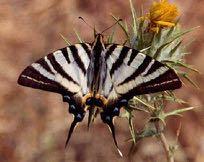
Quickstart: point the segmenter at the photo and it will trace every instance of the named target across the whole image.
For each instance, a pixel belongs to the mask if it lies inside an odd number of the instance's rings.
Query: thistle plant
[[[153,2],[147,14],[141,13],[137,17],[136,11],[131,0],[130,1],[130,5],[132,17],[132,21],[130,25],[124,21],[119,23],[120,26],[124,33],[126,37],[126,45],[141,51],[145,54],[148,55],[172,68],[177,73],[181,80],[186,80],[192,84],[196,87],[199,87],[189,78],[189,71],[199,72],[194,68],[185,62],[185,57],[188,53],[184,44],[182,44],[183,36],[188,33],[195,29],[195,28],[183,30],[179,23],[179,12],[177,6],[174,4],[172,4],[166,0],[162,0],[158,2]],[[132,148],[129,152],[133,151],[138,141],[147,137],[152,137],[156,136],[161,142],[165,151],[168,162],[174,162],[174,153],[177,147],[168,143],[163,131],[166,125],[166,119],[170,116],[181,116],[183,112],[185,112],[193,109],[195,107],[184,107],[184,105],[187,105],[186,102],[176,97],[173,91],[164,91],[159,93],[136,96],[130,101],[125,113],[121,116],[128,120],[130,133],[131,134]],[[148,122],[144,126],[143,130],[139,132],[135,131],[133,124],[134,112],[138,110],[149,114]],[[168,102],[176,103],[182,105],[183,108],[178,109],[167,112],[164,111],[166,107]],[[115,20],[119,19],[112,15]]]

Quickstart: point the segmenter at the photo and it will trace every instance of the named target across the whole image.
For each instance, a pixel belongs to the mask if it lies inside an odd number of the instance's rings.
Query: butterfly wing
[[[113,136],[116,147],[118,148],[117,143],[115,137],[115,131],[113,123],[113,119],[115,116],[119,116],[119,112],[121,107],[126,106],[129,99],[133,98],[133,96],[138,95],[168,90],[173,90],[181,87],[181,82],[176,74],[172,69],[146,55],[145,55],[134,49],[124,46],[113,44],[107,46],[105,55],[105,59],[107,64],[107,72],[106,76],[104,80],[104,84],[105,86],[103,90],[103,94],[108,100],[108,104],[106,108],[101,114],[101,118],[104,123],[108,124]]]
[[[133,96],[145,94],[158,92],[168,90],[173,90],[181,87],[181,81],[173,70],[167,66],[156,60],[134,49],[124,46],[117,45],[113,44],[106,48],[108,52],[112,48],[112,52],[106,54],[107,65],[110,75],[111,80],[113,84],[113,90],[118,97],[127,99],[128,100],[132,98]],[[109,96],[110,99],[113,96]]]
[[[53,92],[59,93],[63,95],[68,93],[75,94],[80,93],[85,94],[87,90],[87,86],[86,71],[88,67],[90,60],[90,48],[89,44],[78,44],[63,48],[56,51],[42,58],[29,66],[23,71],[19,77],[18,82],[21,85]]]
[[[70,128],[66,144],[67,145],[76,124],[83,120],[85,112],[82,106],[82,96],[88,92],[87,81],[87,70],[90,62],[91,46],[86,43],[80,43],[82,44],[77,44],[60,49],[44,57],[27,67],[21,74],[18,79],[18,84],[29,87],[40,89],[57,93],[61,94],[63,97],[63,101],[68,102],[69,104],[69,112],[74,115],[74,120]]]

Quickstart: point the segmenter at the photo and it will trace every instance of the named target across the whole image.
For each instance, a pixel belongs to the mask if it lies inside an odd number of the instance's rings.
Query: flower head
[[[152,6],[150,7],[148,16],[147,17],[150,21],[150,29],[152,30],[156,30],[156,32],[159,28],[166,27],[170,27],[175,26],[175,21],[179,14],[178,9],[176,5],[171,3],[167,0],[162,0],[159,2],[153,2]]]

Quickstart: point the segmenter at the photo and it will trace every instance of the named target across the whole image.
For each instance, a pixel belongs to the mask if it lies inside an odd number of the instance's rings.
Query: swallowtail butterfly
[[[69,112],[73,114],[74,118],[69,130],[66,145],[67,146],[73,131],[77,123],[82,121],[87,111],[91,114],[94,112],[96,114],[100,113],[101,120],[108,125],[112,133],[114,142],[120,154],[115,136],[115,130],[113,122],[114,117],[119,116],[121,108],[125,107],[130,99],[137,95],[145,94],[168,90],[173,90],[181,87],[181,82],[175,72],[167,66],[144,54],[137,50],[122,45],[114,44],[106,44],[104,43],[102,34],[96,34],[95,39],[93,43],[81,43],[72,45],[53,52],[33,63],[24,70],[19,77],[18,84],[25,86],[61,94],[63,98],[63,101],[69,103]],[[89,124],[91,119],[89,116]]]

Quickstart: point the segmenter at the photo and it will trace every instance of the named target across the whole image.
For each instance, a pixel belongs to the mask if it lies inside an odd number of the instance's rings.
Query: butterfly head
[[[101,32],[97,32],[95,28],[94,27],[94,32],[95,42],[97,40],[101,42],[103,42],[103,33],[105,32],[117,24],[121,21],[123,20],[121,19],[118,20],[113,24],[105,29]]]
[[[103,42],[104,36],[100,33],[95,33],[95,37],[94,35],[95,38],[95,42]]]
[[[93,43],[93,48],[96,48],[96,51],[101,51],[101,47],[104,48],[105,48],[104,45],[103,35],[99,33],[98,32],[95,36],[95,39]]]

